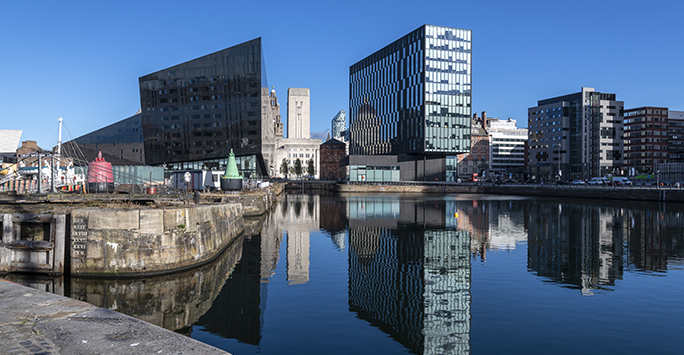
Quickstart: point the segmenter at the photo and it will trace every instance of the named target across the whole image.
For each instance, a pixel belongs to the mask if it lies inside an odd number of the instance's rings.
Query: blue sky
[[[130,116],[140,108],[138,77],[261,36],[269,84],[275,86],[285,120],[287,87],[303,87],[311,89],[311,134],[330,130],[330,121],[340,109],[348,110],[348,66],[425,23],[473,30],[473,112],[485,111],[492,117],[517,119],[520,126],[526,126],[527,108],[536,105],[537,100],[577,92],[583,85],[614,94],[629,108],[650,105],[684,111],[684,26],[680,20],[684,12],[684,1],[550,1],[298,1],[137,1],[4,1],[0,13],[0,67],[3,73],[0,88],[0,129],[23,129],[22,140],[36,140],[43,149],[57,144],[57,117],[63,117],[66,127],[62,140],[72,139]]]

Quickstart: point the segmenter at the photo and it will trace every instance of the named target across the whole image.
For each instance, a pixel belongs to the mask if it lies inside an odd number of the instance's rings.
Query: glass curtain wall
[[[452,154],[470,151],[472,31],[438,26],[425,25],[376,52],[350,67],[350,155],[447,153]]]

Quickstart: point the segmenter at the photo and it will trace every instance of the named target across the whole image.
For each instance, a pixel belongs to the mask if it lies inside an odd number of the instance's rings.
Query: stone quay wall
[[[391,185],[369,184],[339,184],[335,187],[337,192],[350,193],[449,193],[472,194],[489,194],[538,197],[556,197],[594,199],[603,199],[670,202],[684,203],[684,189],[667,188],[635,187],[585,186],[532,185],[520,184],[507,184],[503,185],[485,184],[481,185],[477,184],[397,184]]]
[[[241,204],[220,204],[156,209],[136,209],[132,210],[87,208],[72,210],[69,235],[71,255],[71,274],[78,276],[129,276],[162,274],[182,270],[201,265],[214,259],[244,230],[243,210]]]

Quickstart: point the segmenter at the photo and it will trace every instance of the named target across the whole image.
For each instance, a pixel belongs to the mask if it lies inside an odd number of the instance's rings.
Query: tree
[[[288,171],[290,170],[288,164],[288,162],[286,158],[284,158],[280,166],[280,173],[284,175],[287,179]]]
[[[314,163],[313,159],[309,159],[307,163],[307,174],[312,177],[315,175],[315,170]]]
[[[302,163],[300,159],[298,157],[295,161],[294,166],[294,171],[295,175],[300,176],[302,175],[303,171]]]

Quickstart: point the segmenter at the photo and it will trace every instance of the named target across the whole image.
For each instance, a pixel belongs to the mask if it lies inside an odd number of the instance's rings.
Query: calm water
[[[337,197],[288,194],[264,222],[261,234],[243,240],[242,255],[208,311],[186,330],[194,338],[236,354],[403,354],[582,353],[681,354],[684,311],[684,210],[682,205],[639,204],[481,196],[352,195]]]
[[[140,318],[236,354],[538,354],[684,354],[684,344],[680,337],[684,329],[684,205],[548,199],[473,195],[360,195],[328,196],[284,194],[271,214],[257,220],[250,220],[245,233],[212,264],[183,273],[143,279],[19,279],[15,281],[82,300]]]

